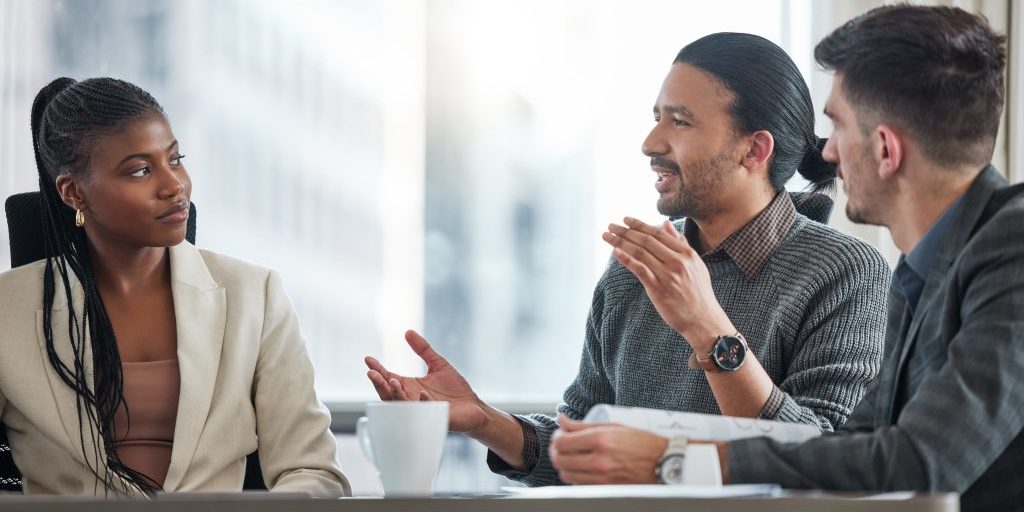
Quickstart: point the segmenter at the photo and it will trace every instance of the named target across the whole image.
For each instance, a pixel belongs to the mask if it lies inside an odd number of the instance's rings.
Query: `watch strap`
[[[673,436],[669,441],[665,451],[656,463],[655,474],[659,482],[666,484],[675,483],[664,480],[663,467],[666,461],[671,457],[685,457],[687,447],[690,439],[686,436]]]
[[[718,343],[722,338],[731,337],[739,339],[743,346],[745,351],[749,352],[749,346],[745,338],[740,332],[729,335],[722,335],[717,337],[710,351],[706,354],[702,356],[698,355],[696,351],[692,352],[688,361],[689,368],[698,368],[702,369],[706,372],[720,372],[725,370],[718,365],[714,355],[714,350]]]
[[[696,352],[692,352],[688,361],[689,368],[702,369],[706,372],[717,372],[721,370],[715,362],[711,351],[704,356],[699,356]]]

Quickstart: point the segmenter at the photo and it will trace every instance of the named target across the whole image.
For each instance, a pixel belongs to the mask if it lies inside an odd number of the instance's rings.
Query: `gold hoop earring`
[[[75,225],[78,227],[83,227],[85,223],[85,218],[84,211],[80,209],[76,209],[75,220]]]

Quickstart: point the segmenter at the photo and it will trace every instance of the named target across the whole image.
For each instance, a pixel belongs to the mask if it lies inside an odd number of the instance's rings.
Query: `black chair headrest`
[[[13,195],[7,198],[5,207],[8,224],[12,268],[17,267],[43,259],[45,255],[45,250],[42,227],[41,210],[41,194],[37,192],[27,192]],[[196,232],[196,210],[193,202],[190,206],[190,213],[186,228],[186,240],[194,244]],[[68,221],[72,223],[74,214],[71,209],[67,209]]]

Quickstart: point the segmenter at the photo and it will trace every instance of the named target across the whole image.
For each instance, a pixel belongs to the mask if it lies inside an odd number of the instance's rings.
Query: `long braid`
[[[88,159],[97,137],[115,131],[131,121],[150,115],[163,114],[163,110],[153,97],[133,84],[111,78],[97,78],[77,82],[68,78],[59,78],[50,83],[37,94],[32,107],[32,133],[41,194],[41,214],[46,260],[43,283],[43,327],[49,361],[65,384],[75,391],[80,440],[85,461],[96,460],[97,468],[87,462],[96,479],[96,486],[102,484],[104,493],[129,494],[136,492],[151,494],[161,488],[152,479],[123,465],[114,448],[115,436],[114,419],[118,408],[124,404],[121,361],[114,332],[93,274],[84,230],[75,227],[73,211],[64,204],[55,186],[56,177],[65,173],[87,177]],[[58,278],[65,293],[66,307],[69,312],[67,328],[74,356],[74,361],[62,361],[57,353],[53,333],[52,311]],[[72,274],[81,285],[84,299],[80,316],[72,300]],[[86,372],[86,358],[89,347],[92,352],[93,379]]]

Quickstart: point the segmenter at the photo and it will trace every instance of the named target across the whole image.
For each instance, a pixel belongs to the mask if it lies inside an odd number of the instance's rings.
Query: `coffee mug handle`
[[[368,459],[376,465],[376,461],[374,457],[369,435],[368,423],[369,419],[365,416],[359,418],[356,424],[356,436],[361,449]]]

